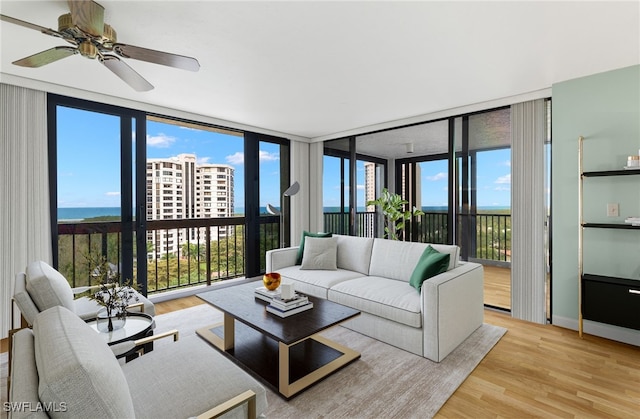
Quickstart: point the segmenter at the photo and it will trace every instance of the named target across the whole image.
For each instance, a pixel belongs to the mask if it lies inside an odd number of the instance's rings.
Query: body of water
[[[120,216],[120,207],[75,207],[71,208],[58,208],[58,221],[78,221],[90,218],[109,216]],[[447,212],[447,206],[431,206],[421,208],[425,212]],[[510,207],[494,206],[484,206],[477,209],[486,211],[497,210],[508,210]],[[339,207],[324,207],[324,212],[339,212]],[[244,207],[237,207],[235,213],[238,216],[244,214]],[[268,214],[265,207],[260,207],[260,214]],[[363,212],[364,212],[366,208],[362,207],[357,210]]]

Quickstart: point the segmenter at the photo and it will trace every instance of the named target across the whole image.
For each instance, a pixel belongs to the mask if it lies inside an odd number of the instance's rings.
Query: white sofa
[[[334,235],[337,242],[337,270],[314,270],[302,269],[296,262],[298,247],[276,249],[266,252],[266,271],[281,273],[284,282],[293,282],[297,291],[313,296],[326,299],[360,310],[361,315],[343,324],[345,327],[437,362],[441,361],[483,323],[483,266],[476,263],[459,261],[459,246],[430,244],[438,252],[451,254],[447,271],[427,279],[422,285],[420,292],[409,284],[409,280],[423,252],[429,244],[338,235]]]
[[[10,419],[59,417],[68,419],[81,418],[188,418],[201,414],[205,417],[250,418],[262,417],[267,406],[266,391],[256,380],[197,336],[190,336],[177,342],[163,346],[128,363],[121,365],[103,339],[74,313],[62,306],[55,306],[35,315],[33,329],[23,328],[13,336],[12,354],[10,370],[8,411]]]

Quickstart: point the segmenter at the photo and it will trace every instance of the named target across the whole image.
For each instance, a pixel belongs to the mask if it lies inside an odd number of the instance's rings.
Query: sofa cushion
[[[441,273],[446,272],[449,264],[450,256],[449,254],[439,252],[429,245],[424,251],[419,260],[410,278],[410,285],[420,291],[422,284],[425,280]]]
[[[371,260],[371,255],[374,239],[370,238],[340,235],[334,235],[337,239],[338,246],[337,255],[337,267],[343,269],[349,270],[361,273],[365,275],[369,275],[369,268]]]
[[[306,270],[300,269],[300,266],[292,266],[290,267],[282,268],[278,271],[282,276],[283,280],[287,279],[296,281],[295,287],[296,291],[316,297],[327,299],[327,290],[336,284],[363,276],[360,273],[347,270],[339,269],[332,271],[328,274],[327,271],[317,270]]]
[[[376,238],[373,245],[369,275],[394,279],[409,282],[411,276],[422,254],[429,244],[425,243],[407,242]],[[451,254],[448,269],[449,270],[456,266],[458,251],[458,247],[454,245],[434,245],[432,247],[440,253],[446,253]]]
[[[301,265],[301,269],[306,270],[311,270],[315,269],[320,270],[337,270],[337,243],[336,239],[332,237],[328,238],[320,238],[308,237],[304,248],[303,257]]]
[[[298,250],[296,261],[296,265],[301,265],[303,257],[305,241],[305,237],[325,238],[332,237],[332,233],[312,233],[307,231],[303,231],[300,244]]]
[[[267,407],[266,391],[262,385],[199,337],[192,335],[166,345],[156,345],[154,351],[122,366],[122,369],[131,390],[136,418],[181,418],[194,417],[223,402],[247,390],[253,390],[256,394],[256,410],[258,415],[263,414]],[[224,415],[223,418],[247,418],[246,404]],[[171,365],[170,372],[162,366]]]
[[[418,328],[422,327],[421,314],[421,299],[419,294],[404,282],[381,277],[370,276],[358,278],[336,284],[328,292],[328,300],[341,304],[381,317],[410,326]]]
[[[54,306],[63,306],[72,311],[74,310],[73,295],[72,289],[64,276],[44,261],[35,261],[27,265],[26,272],[26,289],[29,294],[40,311],[43,311]]]
[[[33,330],[35,338],[35,356],[39,377],[39,396],[42,403],[58,404],[62,402],[66,402],[66,412],[48,412],[53,417],[89,417],[93,418],[134,417],[134,409],[127,382],[120,366],[113,353],[96,332],[76,315],[62,306],[55,306],[39,314],[35,320]]]

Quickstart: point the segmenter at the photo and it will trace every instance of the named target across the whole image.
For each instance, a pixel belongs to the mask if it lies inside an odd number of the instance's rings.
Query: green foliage
[[[405,223],[413,217],[424,215],[423,211],[415,207],[410,210],[404,209],[409,202],[401,198],[400,194],[392,194],[385,187],[380,197],[375,200],[368,201],[366,205],[376,205],[380,208],[385,218],[384,237],[394,240],[399,240],[402,231],[405,227]]]

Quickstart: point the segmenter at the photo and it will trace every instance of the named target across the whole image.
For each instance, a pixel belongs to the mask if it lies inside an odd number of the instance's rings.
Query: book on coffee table
[[[295,308],[307,304],[309,300],[306,295],[299,294],[295,293],[294,298],[288,299],[284,299],[279,295],[273,297],[270,303],[275,307],[283,310],[287,310]]]
[[[275,305],[270,304],[266,306],[266,310],[271,313],[275,315],[283,318],[299,313],[306,311],[313,308],[313,303],[309,301],[306,304],[289,309],[285,310],[274,306]]]
[[[264,286],[260,287],[255,288],[255,297],[270,303],[274,297],[279,296],[280,296],[280,289],[278,289],[271,291],[266,288]]]

